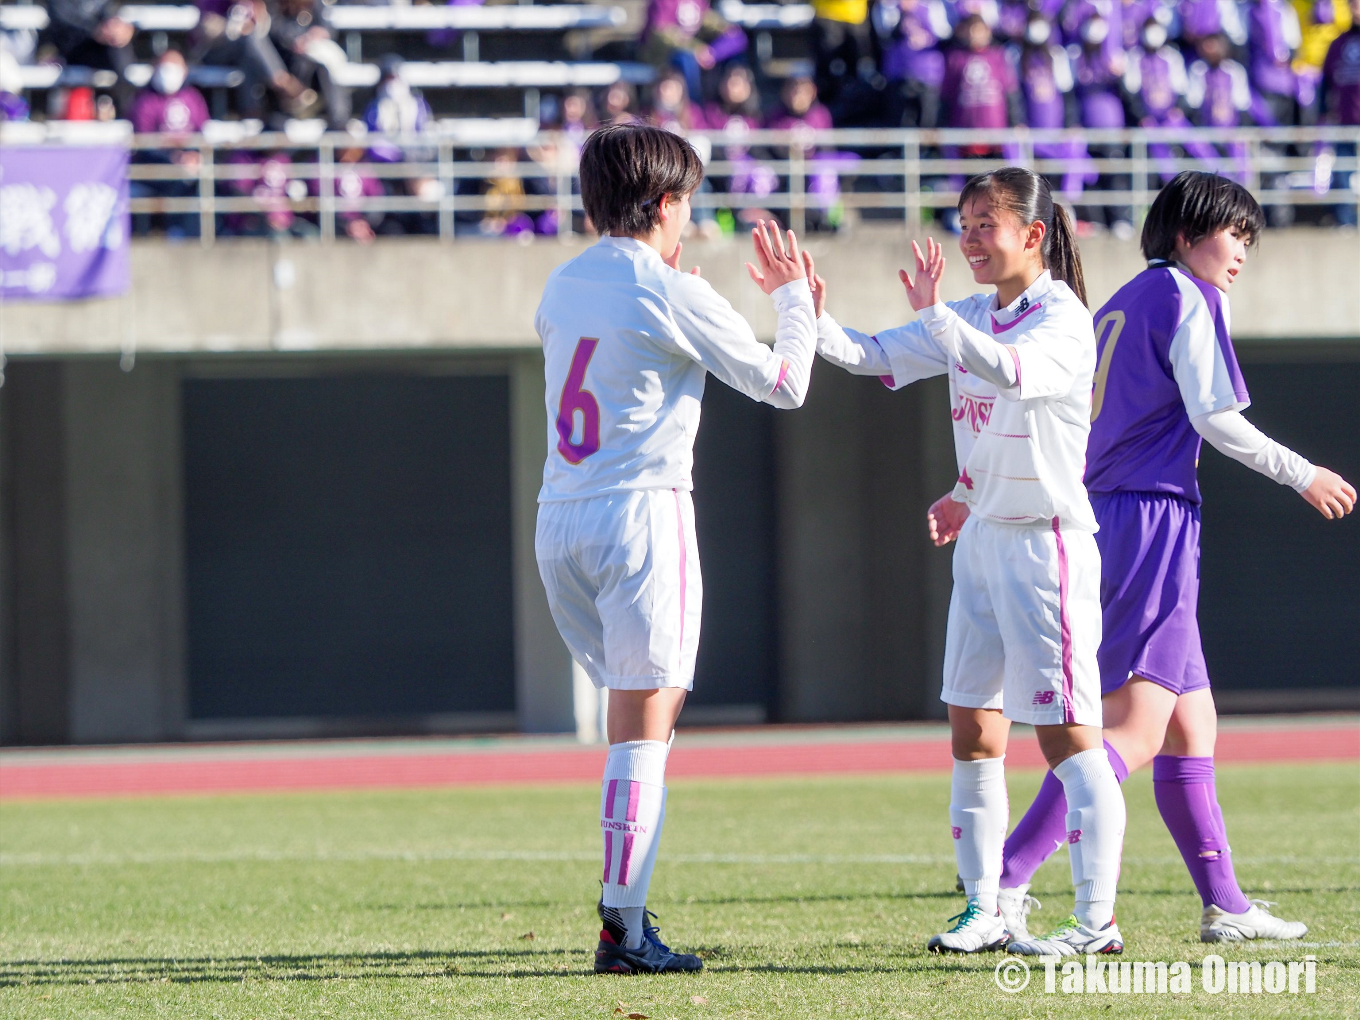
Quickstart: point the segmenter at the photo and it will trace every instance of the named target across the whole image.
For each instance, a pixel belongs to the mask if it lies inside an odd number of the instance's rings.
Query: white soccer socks
[[[626,931],[626,948],[637,948],[642,942],[646,899],[664,819],[665,796],[664,775],[669,746],[665,741],[633,741],[610,745],[602,783],[601,824],[604,843],[603,904],[607,912],[613,911]]]
[[[1077,753],[1062,762],[1052,771],[1062,783],[1068,806],[1066,818],[1067,836],[1076,901],[1075,916],[1081,924],[1096,932],[1112,921],[1126,821],[1126,809],[1118,781],[1103,747]]]
[[[980,909],[988,916],[996,914],[1003,848],[1008,827],[1008,802],[1003,757],[970,761],[954,760],[951,785],[950,819],[958,872],[968,897],[977,900]]]

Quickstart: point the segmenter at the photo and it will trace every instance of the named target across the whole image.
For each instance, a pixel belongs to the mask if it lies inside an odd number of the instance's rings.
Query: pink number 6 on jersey
[[[598,345],[598,338],[582,337],[574,353],[561,395],[556,426],[559,436],[557,451],[574,466],[600,449],[600,417],[599,406],[593,394],[582,388],[587,367]],[[581,412],[582,420],[581,442],[572,443],[576,411]]]

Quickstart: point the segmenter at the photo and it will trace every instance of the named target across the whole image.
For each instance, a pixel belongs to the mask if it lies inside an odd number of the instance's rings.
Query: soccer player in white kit
[[[666,760],[675,723],[693,679],[701,618],[702,587],[690,492],[694,442],[708,373],[749,397],[785,409],[802,405],[815,353],[816,327],[810,290],[792,231],[786,247],[779,231],[753,230],[757,264],[746,264],[751,276],[774,301],[777,319],[773,350],[758,341],[749,325],[703,278],[678,271],[680,233],[690,217],[690,196],[703,179],[700,160],[686,140],[655,126],[623,125],[603,128],[586,139],[580,169],[583,205],[602,239],[550,274],[535,320],[544,349],[549,448],[539,500],[536,554],[552,613],[565,644],[596,686],[610,688],[607,726],[610,745],[602,783],[603,881],[595,971],[613,973],[695,971],[703,965],[695,955],[671,953],[648,922],[646,899],[664,817]]]
[[[1010,166],[970,179],[959,200],[962,250],[977,282],[996,289],[945,305],[938,297],[946,257],[931,238],[924,253],[914,244],[917,274],[899,273],[919,320],[872,336],[840,327],[825,311],[825,284],[814,275],[819,354],[855,374],[878,375],[893,389],[933,376],[948,375],[959,477],[954,490],[930,507],[928,525],[936,546],[957,539],[941,699],[948,704],[953,752],[950,817],[958,870],[969,901],[952,929],[929,939],[932,951],[968,953],[1000,949],[1039,956],[1122,952],[1123,940],[1112,916],[1126,814],[1120,788],[1102,743],[1101,691],[1096,656],[1101,634],[1100,561],[1094,538],[1096,522],[1082,482],[1096,348],[1072,226],[1041,176]],[[1077,901],[1073,915],[1046,938],[1013,942],[997,903],[1009,807],[1002,764],[1011,720],[1033,725],[1046,758],[1067,794],[1066,834]]]

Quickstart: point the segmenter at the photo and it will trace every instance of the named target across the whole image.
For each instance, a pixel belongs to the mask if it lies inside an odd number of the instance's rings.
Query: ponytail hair
[[[978,197],[987,197],[994,208],[1003,209],[1016,215],[1023,225],[1041,221],[1045,227],[1041,251],[1043,265],[1055,279],[1063,281],[1086,306],[1087,297],[1081,260],[1072,223],[1065,209],[1053,201],[1049,184],[1044,177],[1026,168],[1010,166],[975,176],[969,179],[960,196],[958,207],[961,212],[967,203]]]

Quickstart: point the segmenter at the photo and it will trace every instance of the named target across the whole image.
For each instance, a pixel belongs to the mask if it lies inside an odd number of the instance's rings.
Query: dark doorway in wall
[[[1199,616],[1210,675],[1224,705],[1251,707],[1258,702],[1234,697],[1237,692],[1278,691],[1282,696],[1259,703],[1261,708],[1325,708],[1330,702],[1304,697],[1294,704],[1284,692],[1355,688],[1360,669],[1360,518],[1328,521],[1294,493],[1205,446],[1199,470],[1203,498],[1202,579]],[[1360,432],[1349,425],[1360,377],[1360,362],[1302,363],[1257,360],[1246,349],[1243,370],[1253,402],[1245,415],[1268,435],[1356,483],[1360,478]]]
[[[301,378],[189,379],[183,385],[190,723],[208,720],[313,719],[410,719],[448,713],[493,713],[513,725],[514,683],[508,378],[504,376],[421,376],[352,374]]]
[[[704,611],[694,690],[688,699],[683,720],[691,725],[763,722],[773,709],[777,686],[774,451],[773,442],[773,407],[753,401],[711,378],[706,385],[701,424],[695,448],[694,499],[704,587]]]

